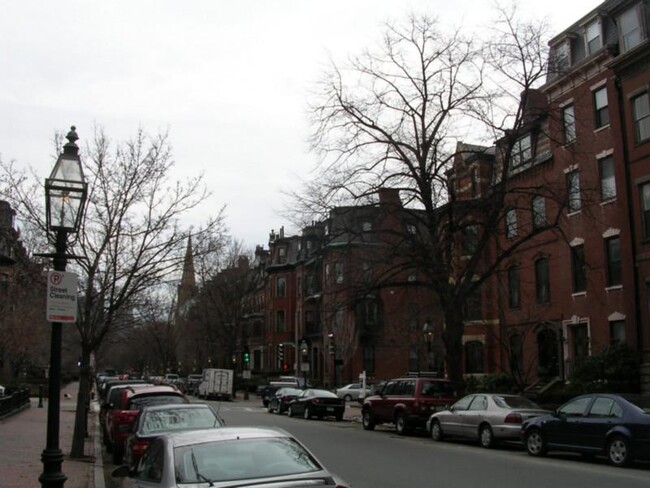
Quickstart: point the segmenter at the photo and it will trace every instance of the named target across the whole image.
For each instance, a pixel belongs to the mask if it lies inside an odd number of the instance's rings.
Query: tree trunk
[[[80,377],[73,435],[73,439],[70,457],[74,459],[84,457],[85,441],[88,431],[88,416],[90,405],[90,391],[92,383],[90,363],[90,350],[82,345],[82,366],[80,370]]]
[[[451,310],[446,314],[446,327],[443,335],[446,351],[446,361],[448,377],[454,384],[457,389],[463,387],[463,348],[462,339],[464,328],[462,313],[458,312],[456,307],[450,307]]]

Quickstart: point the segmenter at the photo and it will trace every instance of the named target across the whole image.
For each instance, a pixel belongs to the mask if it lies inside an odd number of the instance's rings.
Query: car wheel
[[[433,440],[438,442],[444,440],[444,436],[442,428],[440,422],[437,420],[433,420],[430,433]]]
[[[535,428],[527,432],[525,437],[525,441],[526,449],[529,455],[537,457],[542,456],[546,454],[546,443],[542,434],[540,430]]]
[[[289,417],[293,417],[295,414],[292,406],[289,406],[288,411],[288,415]]]
[[[311,414],[310,410],[308,406],[305,406],[305,408],[303,414],[304,419],[308,419],[307,420],[311,418]]]
[[[347,394],[344,397],[344,401],[346,402],[350,402],[352,399],[351,395]]]
[[[371,414],[370,410],[367,409],[362,412],[362,424],[364,429],[367,430],[374,430],[376,424],[372,417],[372,412]]]
[[[482,425],[479,432],[480,445],[485,448],[490,448],[494,446],[494,437],[492,429],[489,425]]]
[[[395,419],[396,432],[400,435],[407,435],[410,431],[410,429],[407,423],[407,421],[406,416],[402,413],[398,413]]]
[[[630,462],[632,458],[632,454],[630,450],[630,445],[628,439],[620,435],[616,435],[608,442],[607,453],[608,459],[612,465],[620,467],[627,466]]]

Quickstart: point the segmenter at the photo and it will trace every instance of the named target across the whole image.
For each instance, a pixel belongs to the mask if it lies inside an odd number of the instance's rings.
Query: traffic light
[[[243,354],[243,360],[244,364],[248,364],[250,361],[250,353],[248,348],[245,348]]]

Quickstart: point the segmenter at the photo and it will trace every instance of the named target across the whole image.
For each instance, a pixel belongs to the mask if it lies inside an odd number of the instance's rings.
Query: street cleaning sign
[[[51,322],[74,323],[77,319],[77,275],[73,273],[68,273],[57,271],[49,271],[47,279],[47,320]]]

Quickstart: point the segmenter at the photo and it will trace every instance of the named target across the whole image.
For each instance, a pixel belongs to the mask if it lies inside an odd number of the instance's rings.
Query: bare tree
[[[434,19],[411,17],[404,25],[389,25],[379,51],[366,51],[343,67],[334,65],[322,84],[312,112],[314,120],[313,147],[323,157],[317,176],[304,191],[294,192],[292,205],[299,220],[305,221],[304,214],[322,215],[343,199],[352,202],[365,202],[385,187],[399,189],[417,232],[393,230],[394,253],[375,286],[397,286],[404,267],[415,267],[426,275],[425,284],[436,293],[445,320],[444,338],[449,376],[458,382],[462,376],[462,339],[468,304],[481,287],[523,245],[542,232],[556,232],[565,195],[554,181],[533,187],[517,186],[509,179],[519,161],[516,146],[524,131],[550,114],[534,90],[546,74],[546,51],[543,42],[545,25],[518,23],[513,12],[502,10],[498,33],[484,43],[464,37],[460,31],[445,33]],[[543,225],[509,240],[505,246],[497,238],[503,232],[507,206],[518,200],[521,206],[537,193],[558,203]],[[461,198],[454,172],[457,164],[473,158],[488,161],[491,172],[481,178],[489,183],[471,198]],[[489,141],[488,146],[462,144],[463,137],[475,141]],[[471,243],[471,249],[459,253],[460,247]]]
[[[91,381],[90,359],[93,352],[99,351],[106,337],[133,326],[143,299],[147,292],[178,274],[183,261],[185,245],[190,232],[198,241],[225,233],[222,208],[216,216],[207,218],[200,228],[188,230],[181,227],[179,219],[207,199],[208,195],[201,176],[182,181],[172,181],[170,173],[174,164],[167,134],[150,136],[141,130],[129,141],[113,143],[101,129],[96,129],[92,141],[87,145],[83,159],[84,170],[89,184],[89,194],[81,229],[74,240],[69,242],[69,250],[84,257],[73,265],[80,273],[81,300],[77,326],[81,346],[82,366],[71,457],[83,456],[84,448],[86,405],[90,395]],[[25,172],[14,172],[9,165],[2,165],[4,187],[12,190],[10,195],[26,219],[45,232],[42,209],[38,204],[43,198],[34,191],[39,187],[28,179]]]

